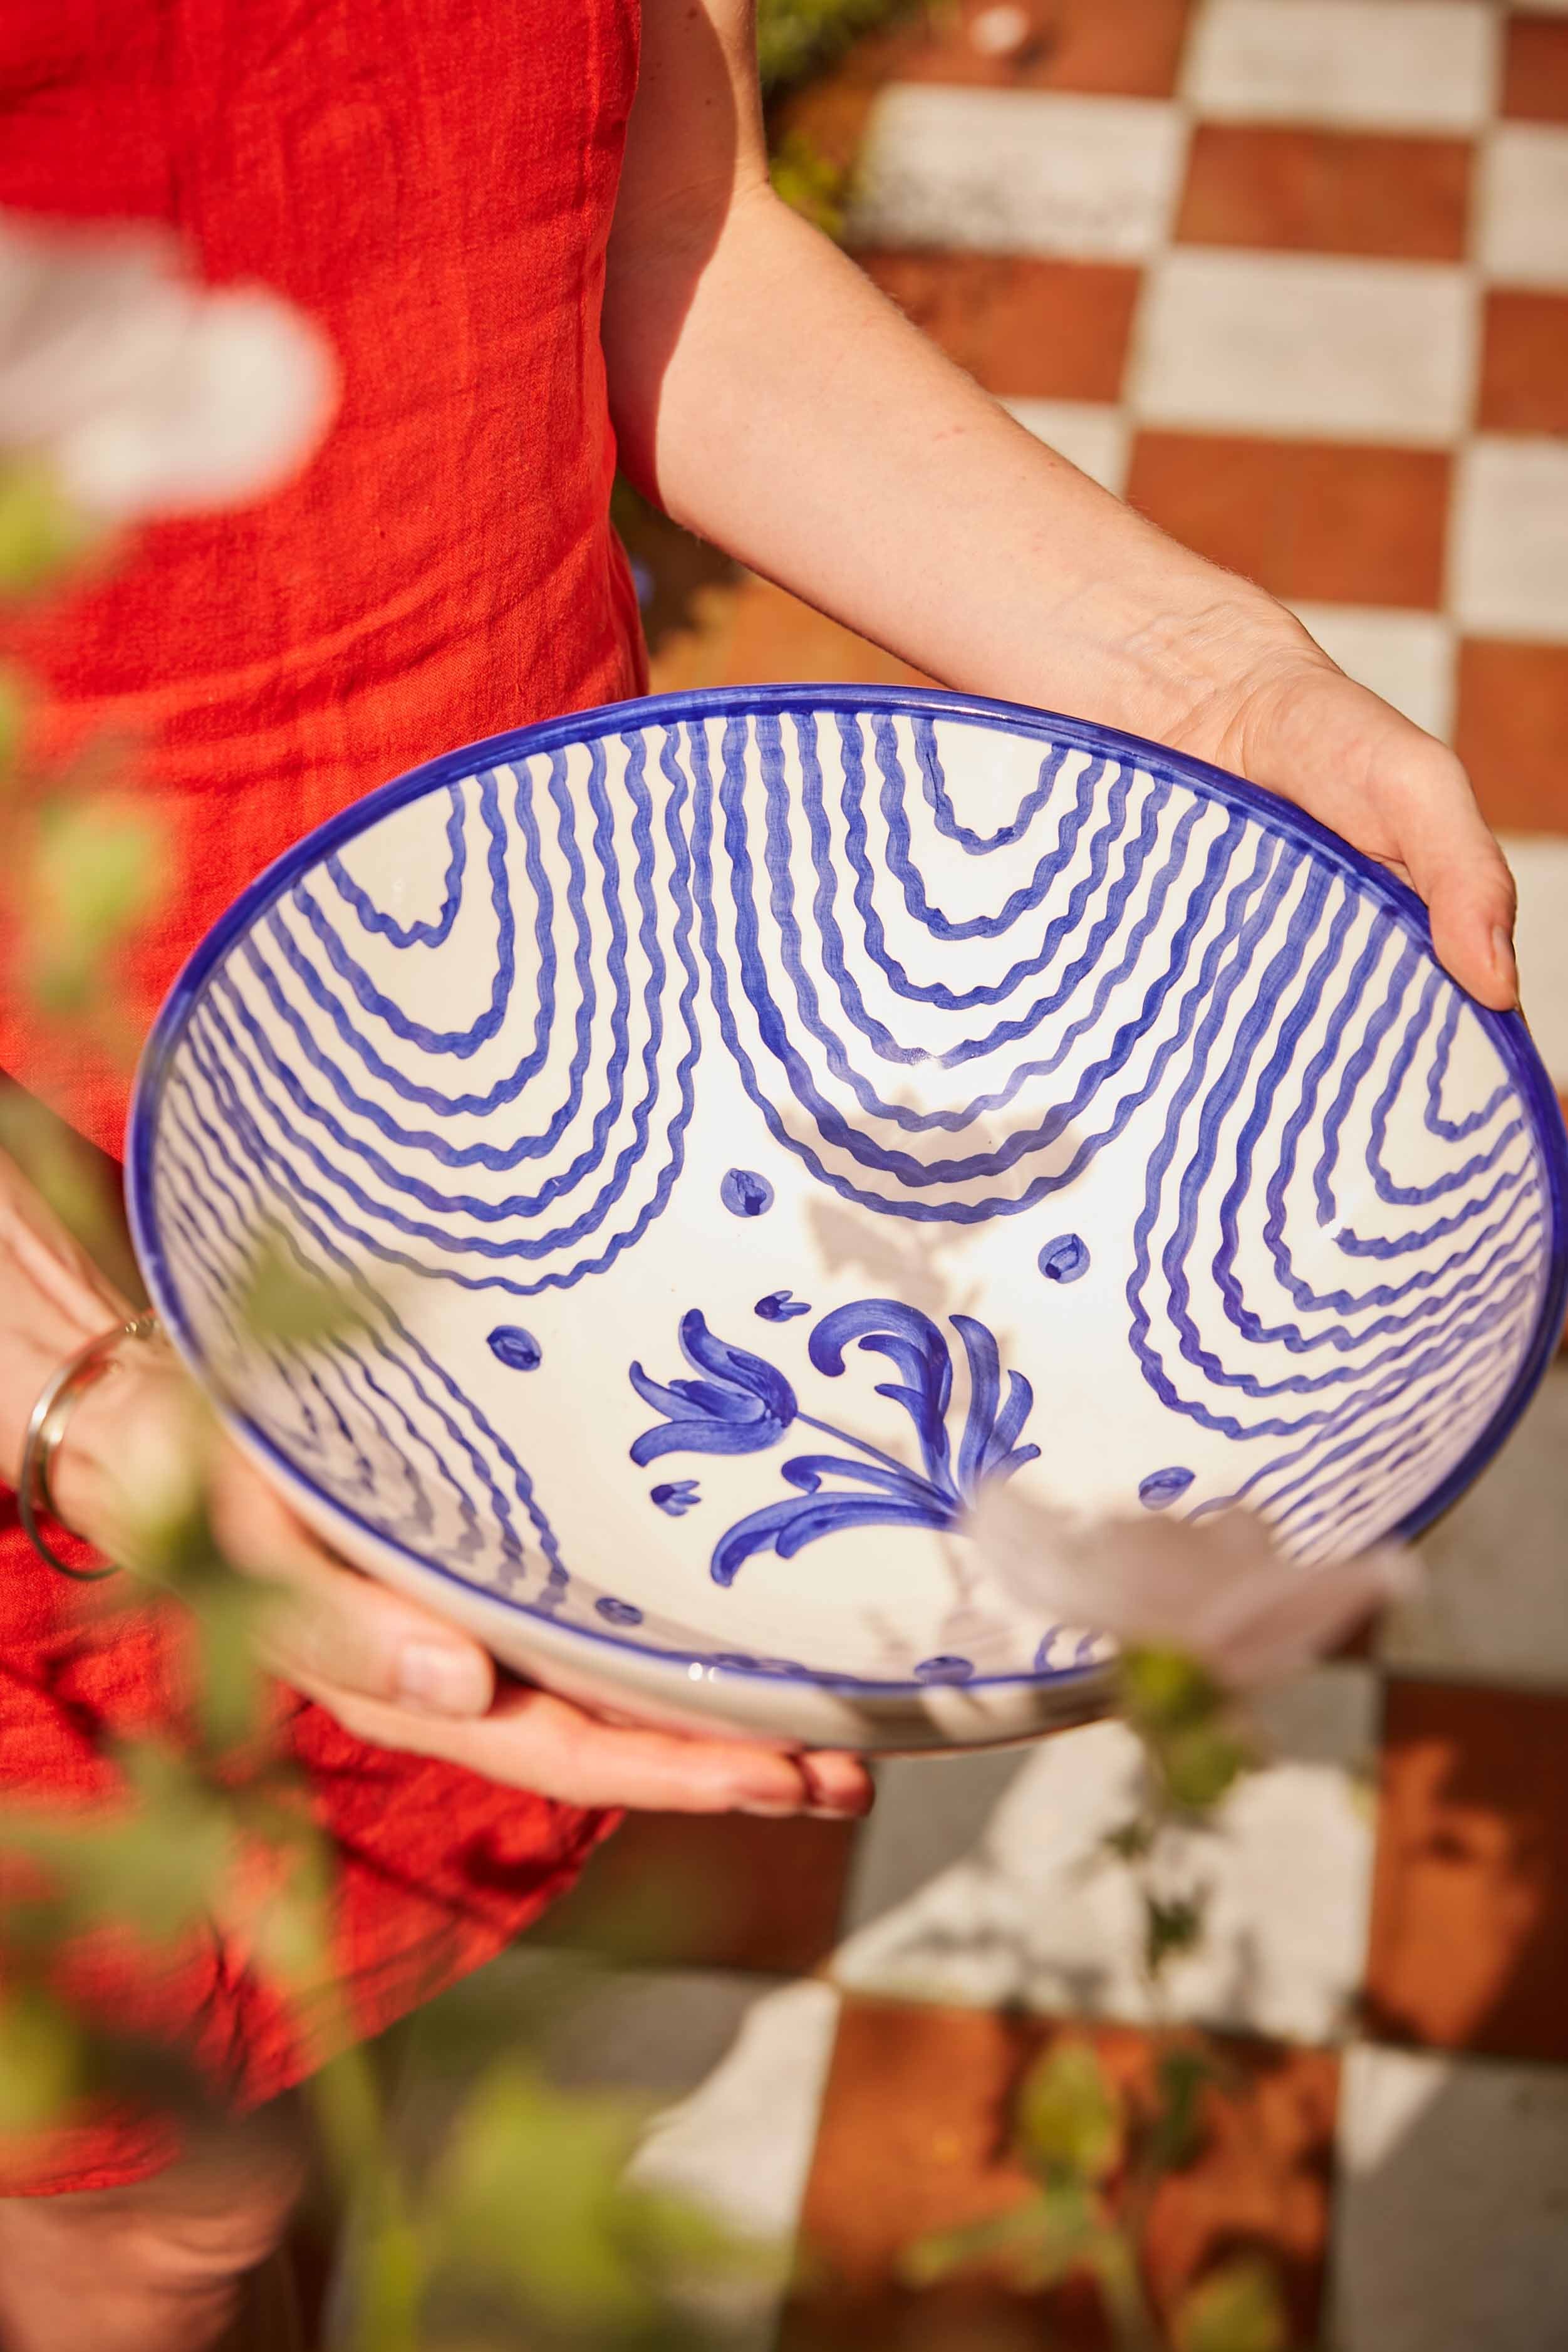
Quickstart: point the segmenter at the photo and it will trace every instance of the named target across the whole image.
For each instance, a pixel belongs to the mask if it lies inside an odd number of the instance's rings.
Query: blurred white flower
[[[1420,1573],[1412,1555],[1387,1545],[1343,1560],[1300,1564],[1283,1555],[1262,1520],[1239,1510],[1196,1521],[1148,1515],[1080,1520],[1030,1501],[1010,1483],[984,1486],[966,1525],[989,1570],[1007,1593],[1044,1618],[1104,1631],[1124,1645],[1169,1646],[1197,1659],[1226,1689],[1243,1691],[1286,1680],[1331,1650],[1375,1609],[1414,1590]]]
[[[320,330],[276,295],[254,287],[206,288],[183,274],[180,247],[159,230],[120,226],[87,232],[24,221],[0,215],[0,457],[34,456],[48,463],[68,499],[106,523],[225,505],[268,489],[291,473],[319,442],[336,404],[338,370]]]

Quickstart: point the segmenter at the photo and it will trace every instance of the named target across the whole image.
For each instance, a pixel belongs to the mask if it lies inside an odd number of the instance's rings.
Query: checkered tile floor
[[[1025,37],[1001,58],[983,47],[998,11],[970,0],[868,42],[795,112],[821,146],[862,158],[852,241],[872,276],[1033,428],[1180,536],[1285,597],[1339,660],[1460,748],[1520,871],[1526,1007],[1559,1079],[1568,1073],[1568,11],[1450,0],[1024,0]],[[1233,2033],[1246,2093],[1196,2170],[1155,2205],[1149,2270],[1163,2294],[1240,2241],[1271,2247],[1289,2284],[1297,2343],[1348,2352],[1563,2352],[1568,2321],[1568,1363],[1496,1466],[1427,1543],[1428,1592],[1383,1627],[1372,1655],[1326,1668],[1274,1710],[1271,1767],[1236,1801],[1205,1864],[1214,1890],[1210,1948],[1174,1977],[1175,2009]],[[1121,2080],[1150,2063],[1124,1888],[1096,1850],[1124,1810],[1130,1747],[1117,1726],[1096,1726],[1023,1753],[886,1767],[870,1824],[639,1822],[608,1850],[555,1934],[593,1943],[617,1920],[625,1969],[607,1986],[601,2053],[672,2100],[641,2161],[749,2222],[802,2231],[817,2260],[810,2292],[758,2296],[756,2346],[899,2347],[1028,2344],[1101,2342],[1068,2308],[983,2284],[919,2306],[893,2281],[895,2249],[915,2233],[994,2210],[1018,2193],[1003,2128],[1009,2085],[1063,2019],[1090,2017]],[[658,682],[908,674],[762,582],[707,592],[701,627],[662,650]]]

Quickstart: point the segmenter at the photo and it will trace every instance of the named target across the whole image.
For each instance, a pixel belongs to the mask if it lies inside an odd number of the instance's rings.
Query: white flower
[[[271,488],[295,469],[319,440],[336,404],[338,371],[319,330],[279,298],[255,287],[205,288],[182,274],[180,249],[161,231],[119,226],[89,233],[23,221],[0,215],[0,456],[34,455],[49,463],[71,500],[106,522],[225,505]]]
[[[1261,1520],[1239,1510],[1196,1521],[1148,1515],[1082,1520],[1030,1502],[1011,1484],[990,1483],[982,1491],[966,1526],[987,1566],[1010,1597],[1045,1618],[1102,1630],[1125,1644],[1167,1645],[1196,1658],[1226,1688],[1239,1692],[1284,1680],[1331,1650],[1375,1609],[1414,1590],[1419,1572],[1411,1554],[1385,1546],[1346,1559],[1303,1564],[1286,1558]]]

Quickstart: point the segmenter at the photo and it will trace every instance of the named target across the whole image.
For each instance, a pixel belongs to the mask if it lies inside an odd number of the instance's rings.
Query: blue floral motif
[[[697,1505],[701,1500],[698,1482],[694,1479],[682,1479],[655,1485],[650,1491],[650,1499],[669,1516],[678,1517]]]
[[[787,1287],[765,1296],[756,1302],[753,1312],[759,1318],[775,1324],[808,1315],[812,1311],[810,1303],[796,1299]]]
[[[1141,1481],[1138,1490],[1140,1501],[1149,1509],[1164,1509],[1178,1499],[1194,1483],[1195,1472],[1184,1466],[1173,1465],[1150,1474]]]
[[[888,1358],[897,1377],[876,1384],[874,1392],[899,1405],[913,1423],[923,1467],[918,1471],[852,1433],[801,1412],[790,1385],[760,1360],[714,1337],[695,1308],[681,1318],[680,1342],[688,1361],[710,1379],[657,1385],[634,1363],[629,1373],[637,1393],[668,1415],[665,1424],[637,1438],[631,1452],[640,1465],[668,1452],[739,1453],[764,1450],[797,1422],[852,1450],[852,1458],[833,1453],[802,1454],[781,1464],[781,1476],[794,1491],[731,1525],[716,1544],[710,1563],[714,1580],[727,1587],[747,1559],[768,1551],[788,1559],[820,1537],[857,1526],[906,1525],[939,1529],[953,1526],[987,1481],[1007,1478],[1039,1454],[1039,1446],[1018,1443],[1033,1404],[1032,1388],[1019,1372],[1009,1370],[1004,1399],[998,1346],[991,1332],[973,1317],[956,1313],[949,1318],[968,1359],[969,1401],[955,1458],[948,1421],[954,1375],[949,1343],[930,1317],[894,1299],[856,1301],[823,1315],[810,1335],[807,1351],[813,1367],[829,1379],[843,1376],[849,1347]]]
[[[776,1443],[797,1416],[798,1406],[789,1382],[761,1359],[711,1335],[699,1310],[693,1308],[681,1318],[678,1336],[682,1352],[702,1379],[676,1378],[665,1386],[653,1381],[635,1361],[628,1369],[632,1385],[643,1401],[666,1415],[665,1423],[642,1433],[631,1447],[632,1459],[642,1467],[669,1453],[685,1451],[716,1454],[739,1454],[763,1450]]]
[[[608,1622],[620,1626],[629,1627],[640,1624],[643,1622],[643,1612],[638,1606],[610,1595],[597,1599],[594,1604],[597,1613]]]

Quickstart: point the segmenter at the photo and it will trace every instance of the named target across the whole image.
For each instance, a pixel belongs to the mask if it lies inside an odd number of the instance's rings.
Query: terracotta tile
[[[866,86],[898,79],[1162,98],[1172,96],[1191,0],[1021,0],[1030,30],[1006,56],[991,57],[970,30],[990,0],[930,0],[887,30],[858,42],[833,79]]]
[[[696,601],[695,625],[666,637],[650,662],[650,683],[655,693],[714,686],[801,680],[899,685],[933,683],[927,677],[767,581],[743,572],[736,585],[705,590]]]
[[[1568,20],[1560,16],[1521,13],[1510,16],[1506,37],[1502,112],[1510,118],[1568,122]]]
[[[857,1825],[809,1820],[769,1821],[752,1816],[633,1813],[594,1857],[572,1895],[552,1911],[538,1933],[538,1941],[595,1951],[618,1962],[803,1974],[817,1967],[835,1945]]]
[[[867,251],[856,256],[868,275],[936,342],[990,391],[1001,395],[1113,402],[1119,398],[1141,275],[1134,267],[996,256]]]
[[[1568,1744],[1568,1695],[1392,1680],[1388,1687],[1384,1738],[1384,1773],[1366,1988],[1366,2021],[1377,2038],[1560,2063],[1568,2060],[1568,1779],[1562,1768]]]
[[[1568,764],[1563,751],[1568,733],[1568,646],[1523,644],[1492,639],[1469,639],[1460,644],[1456,747],[1468,766],[1484,813],[1494,826],[1535,833],[1568,833]]]
[[[1452,261],[1465,257],[1473,150],[1469,141],[1333,132],[1304,128],[1199,122],[1195,130],[1176,236],[1183,242]]]
[[[1024,2347],[1099,2347],[1109,2343],[1092,2290],[1074,2284],[1049,2294],[1021,2291],[998,2266],[915,2295],[894,2279],[899,2252],[924,2235],[1003,2211],[1025,2199],[1030,2179],[1009,2147],[1011,2100],[1025,2068],[1061,2029],[980,2011],[846,2000],[826,2091],[800,2230],[808,2279],[781,2331],[780,2352],[1023,2352]],[[1146,2242],[1146,2272],[1154,2298],[1166,2311],[1214,2259],[1244,2242],[1276,2258],[1292,2310],[1291,2345],[1316,2343],[1338,2079],[1333,2053],[1229,2040],[1222,2045],[1241,2081],[1236,2098],[1207,2102],[1206,2145],[1190,2172],[1165,2181],[1155,2199]],[[1108,2074],[1133,2100],[1149,2099],[1158,2041],[1133,2029],[1100,2027],[1089,2035]]]
[[[1145,431],[1134,439],[1126,495],[1134,504],[1186,544],[1291,601],[1433,609],[1440,604],[1450,469],[1446,452]]]
[[[1492,288],[1486,294],[1479,422],[1485,428],[1526,434],[1568,434],[1568,293]]]

